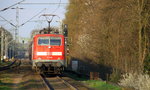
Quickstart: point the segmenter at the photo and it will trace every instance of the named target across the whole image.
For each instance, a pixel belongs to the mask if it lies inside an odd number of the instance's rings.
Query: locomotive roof
[[[54,36],[65,37],[61,34],[37,34],[33,37],[37,37],[46,36]]]

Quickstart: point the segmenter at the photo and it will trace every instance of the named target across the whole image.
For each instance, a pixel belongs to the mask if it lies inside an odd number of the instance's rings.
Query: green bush
[[[144,62],[144,72],[149,74],[150,76],[150,53],[146,58]]]
[[[84,82],[90,86],[90,87],[100,90],[121,90],[121,88],[120,87],[109,84],[106,83],[106,82],[95,80],[89,80]]]
[[[109,78],[110,80],[109,81],[114,83],[118,83],[119,79],[120,81],[121,76],[121,72],[119,70],[115,69],[113,69],[113,71]]]
[[[0,86],[0,90],[12,90],[8,87]]]

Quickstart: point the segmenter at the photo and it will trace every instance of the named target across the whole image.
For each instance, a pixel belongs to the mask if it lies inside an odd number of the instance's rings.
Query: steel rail
[[[46,86],[48,90],[55,90],[50,83],[43,74],[39,75],[41,76],[41,78]],[[69,83],[58,76],[55,78],[62,82],[69,88],[72,90],[78,90],[78,89]]]
[[[6,66],[0,67],[0,69],[3,68],[12,66],[15,62],[16,64],[16,60],[15,59],[12,63]]]
[[[46,86],[48,90],[54,90],[54,89],[50,84],[43,74],[40,75],[40,76]]]
[[[58,76],[57,75],[57,79],[61,80],[62,82],[73,90],[78,90],[78,89],[63,79]]]
[[[17,65],[10,67],[10,69],[13,68],[19,67],[21,64],[21,60],[17,60],[15,61],[19,61]]]
[[[1,67],[0,66],[0,71],[8,70],[9,69],[17,67],[21,65],[21,61],[20,59],[17,65],[13,66],[14,65],[14,63],[15,65],[18,60],[15,60],[15,61],[7,66]]]

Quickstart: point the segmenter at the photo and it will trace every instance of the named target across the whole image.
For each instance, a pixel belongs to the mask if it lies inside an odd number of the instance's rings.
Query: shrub
[[[121,74],[121,72],[119,70],[115,69],[113,69],[113,71],[109,78],[110,78],[110,81],[114,83],[117,83],[119,81]]]
[[[133,88],[137,90],[150,90],[150,78],[148,74],[136,73],[128,73],[121,76],[123,77],[118,84],[122,86],[127,87]]]
[[[150,76],[150,53],[146,58],[144,62],[144,72],[148,73]]]

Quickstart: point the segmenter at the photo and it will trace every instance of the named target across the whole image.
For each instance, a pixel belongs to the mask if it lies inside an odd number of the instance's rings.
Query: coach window
[[[58,46],[61,45],[61,37],[50,37],[50,45]]]
[[[47,38],[39,38],[38,41],[38,45],[49,45],[49,39]]]

